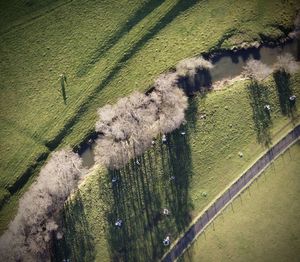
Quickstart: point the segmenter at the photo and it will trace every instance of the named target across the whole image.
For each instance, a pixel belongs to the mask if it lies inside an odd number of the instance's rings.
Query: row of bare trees
[[[135,92],[131,96],[120,99],[115,105],[106,105],[98,110],[99,119],[96,124],[96,131],[104,135],[96,140],[95,155],[96,161],[106,166],[111,169],[117,169],[128,163],[130,159],[140,155],[151,146],[152,140],[160,134],[168,133],[179,127],[184,120],[184,112],[187,107],[187,99],[182,90],[176,86],[176,74],[172,73],[161,76],[156,82],[154,91],[147,95],[141,93]]]
[[[196,57],[189,59],[185,59],[178,64],[175,72],[167,73],[160,76],[154,83],[154,90],[148,95],[136,92],[130,96],[121,99],[114,105],[106,105],[98,110],[99,119],[96,124],[96,131],[103,135],[96,140],[95,157],[97,162],[102,164],[111,169],[118,169],[127,163],[132,159],[140,155],[151,146],[152,141],[159,135],[169,133],[178,128],[185,120],[185,111],[187,107],[187,98],[182,89],[179,88],[178,83],[181,78],[188,78],[193,85],[195,76],[199,70],[208,69],[212,68],[212,64],[201,57]]]
[[[49,248],[51,245],[51,240],[54,234],[58,238],[63,237],[57,222],[60,211],[63,207],[66,200],[74,189],[76,189],[79,180],[84,172],[82,166],[80,157],[69,149],[59,151],[52,154],[50,159],[42,169],[39,175],[28,191],[23,196],[20,200],[18,210],[14,219],[10,224],[8,230],[0,237],[0,257],[1,261],[50,261],[50,256]]]

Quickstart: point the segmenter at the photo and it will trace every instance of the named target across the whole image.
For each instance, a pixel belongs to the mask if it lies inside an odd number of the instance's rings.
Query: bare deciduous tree
[[[212,63],[210,61],[206,60],[202,57],[194,57],[192,58],[185,59],[181,61],[180,61],[176,67],[176,70],[179,77],[188,77],[193,78],[198,70],[208,69],[212,69],[213,67]]]
[[[207,71],[213,68],[213,64],[210,61],[206,60],[202,57],[194,57],[192,58],[185,59],[179,62],[176,67],[177,76],[181,78],[187,78],[190,84],[194,86],[195,81],[195,77],[198,71]]]
[[[288,74],[293,74],[299,71],[299,65],[291,54],[287,53],[283,55],[279,55],[277,58],[277,61],[275,65],[275,71],[284,72]]]
[[[155,92],[151,93],[151,97],[156,103],[159,110],[159,124],[158,122],[159,129],[159,133],[168,133],[176,129],[181,125],[185,118],[185,110],[187,107],[187,99],[182,90],[177,87],[177,78],[178,78],[176,73],[169,73],[171,74],[166,74],[157,79],[155,83]]]
[[[56,222],[60,211],[71,192],[76,188],[82,172],[81,158],[70,150],[62,150],[53,154],[47,164],[43,167],[36,181],[24,195],[20,200],[17,215],[10,224],[8,230],[0,237],[0,252],[1,260],[6,261],[50,261],[49,247],[52,236],[59,228]]]
[[[245,76],[250,78],[253,81],[259,82],[263,80],[267,77],[272,73],[272,69],[268,67],[268,66],[257,60],[251,59],[246,63],[246,65],[244,68],[244,74]]]

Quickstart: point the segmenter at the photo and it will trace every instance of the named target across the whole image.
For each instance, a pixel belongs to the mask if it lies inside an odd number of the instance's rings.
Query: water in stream
[[[257,48],[251,48],[244,50],[240,50],[236,52],[230,51],[213,60],[214,68],[210,70],[211,75],[212,83],[222,80],[226,78],[233,78],[243,73],[243,68],[246,64],[247,60],[252,58],[253,59],[259,60],[263,63],[271,67],[276,61],[277,56],[283,54],[288,53],[292,54],[295,58],[299,59],[298,40],[294,40],[289,42],[288,42],[282,46],[272,47],[268,47],[264,46]]]
[[[283,54],[288,53],[292,54],[298,61],[300,57],[299,48],[299,39],[294,39],[294,40],[287,42],[281,46],[273,47],[262,46],[257,48],[253,47],[245,50],[233,51],[229,51],[225,52],[217,57],[212,59],[213,65],[214,63],[214,68],[210,70],[210,72],[212,83],[225,79],[228,79],[236,77],[242,74],[244,67],[248,59],[252,59],[251,58],[259,60],[268,66],[272,66],[276,61],[276,57]],[[80,155],[82,159],[84,166],[88,168],[92,167],[95,163],[93,149],[96,144],[93,143],[85,146],[88,147]]]
[[[81,159],[82,157],[82,162],[85,167],[90,168],[95,164],[93,163],[95,163],[93,150],[95,146],[95,143],[90,144],[92,145],[88,145],[88,147],[83,151],[84,152],[80,154]]]

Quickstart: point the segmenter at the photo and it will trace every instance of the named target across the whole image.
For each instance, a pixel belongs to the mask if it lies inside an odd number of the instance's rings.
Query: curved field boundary
[[[300,124],[291,131],[286,135],[276,144],[271,148],[262,156],[242,175],[217,199],[212,203],[192,225],[185,233],[183,236],[178,239],[167,254],[165,254],[162,260],[167,262],[176,260],[189,246],[193,242],[217,216],[227,205],[231,203],[233,199],[250,186],[254,179],[258,177],[262,172],[270,163],[299,139],[300,133]]]

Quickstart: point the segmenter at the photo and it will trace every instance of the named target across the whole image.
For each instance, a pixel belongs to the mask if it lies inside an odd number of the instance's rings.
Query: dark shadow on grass
[[[158,33],[166,26],[170,23],[181,13],[185,11],[192,6],[198,2],[197,0],[180,0],[174,7],[169,10],[161,20],[152,28],[148,30],[146,34],[137,41],[130,50],[126,51],[124,55],[119,61],[117,67],[111,71],[119,70],[118,67],[121,67],[123,63],[127,61],[152,38]],[[78,72],[79,75],[84,75],[92,68],[93,64],[99,61],[102,55],[106,52],[126,33],[137,23],[143,19],[147,15],[148,15],[147,11],[150,13],[160,4],[159,1],[150,1],[149,5],[145,4],[145,10],[140,9],[133,17],[129,22],[129,24],[123,28],[121,28],[119,34],[117,31],[116,36],[113,37],[111,42],[109,42],[107,46],[103,48],[103,52],[100,47],[95,51],[94,58],[93,57],[87,66],[81,68]]]
[[[189,195],[188,189],[189,189],[190,178],[192,174],[192,170],[191,154],[186,135],[184,136],[181,135],[180,131],[175,131],[168,138],[168,151],[169,163],[167,169],[171,169],[171,174],[175,177],[171,187],[172,194],[166,194],[171,211],[175,218],[175,222],[178,232],[182,232],[191,221],[190,211],[191,211],[193,207],[190,200]]]
[[[63,229],[63,238],[59,240],[55,239],[53,242],[53,253],[51,261],[55,261],[60,262],[66,259],[70,259],[70,261],[94,261],[95,257],[94,245],[94,241],[90,230],[88,222],[85,215],[82,200],[79,191],[71,202],[67,203],[62,213],[62,221],[61,221]]]
[[[94,51],[91,55],[88,61],[86,61],[81,65],[76,73],[79,78],[87,74],[90,69],[94,66],[94,64],[98,62],[104,54],[110,50],[122,37],[126,34],[137,24],[141,21],[155,9],[164,2],[160,0],[150,0],[145,2],[121,28],[115,32],[113,36],[103,43],[99,43],[98,47]]]
[[[277,92],[281,110],[282,114],[291,117],[292,119],[295,117],[294,114],[296,107],[295,103],[289,99],[293,94],[292,86],[290,82],[290,75],[284,71],[275,71],[273,75],[277,88]]]
[[[187,128],[189,131],[189,136],[196,128],[196,123],[198,119],[198,102],[200,100],[195,98],[195,97],[192,97],[188,98],[188,107],[185,113],[186,115],[187,124]]]
[[[61,82],[61,91],[64,103],[66,105],[67,98],[66,93],[66,88],[67,80],[66,76],[62,75],[60,80]]]
[[[164,144],[157,140],[156,145],[141,156],[132,161],[120,170],[109,171],[108,183],[111,183],[112,194],[107,196],[107,202],[110,209],[106,215],[108,223],[107,238],[110,247],[111,261],[155,261],[159,259],[167,249],[163,244],[163,240],[167,235],[173,240],[187,227],[191,220],[190,213],[193,207],[189,195],[189,186],[192,173],[191,153],[189,143],[189,132],[187,127],[183,127],[166,136],[168,142]],[[116,226],[115,223],[119,218],[123,222],[121,227]],[[170,214],[166,216],[163,212],[164,208],[168,209]],[[118,179],[115,183],[110,181],[114,178]],[[184,129],[185,135],[181,134]]]
[[[270,128],[272,123],[271,119],[270,110],[265,106],[269,105],[268,93],[268,89],[263,86],[255,81],[252,81],[248,86],[248,92],[250,100],[250,104],[252,108],[253,115],[253,119],[257,136],[257,141],[265,146],[269,146],[271,143],[271,139]]]
[[[66,106],[67,96],[66,98],[66,93],[65,84],[64,84],[61,86],[61,90],[63,98],[64,103]]]
[[[103,89],[115,76],[121,69],[126,62],[133,56],[151,39],[157,34],[166,26],[170,23],[181,13],[185,11],[197,3],[197,0],[188,0],[190,1],[181,0],[170,10],[166,13],[164,17],[152,28],[141,38],[133,45],[131,49],[124,53],[124,54],[119,60],[115,67],[114,67],[103,81],[98,86],[95,91],[96,94]]]

